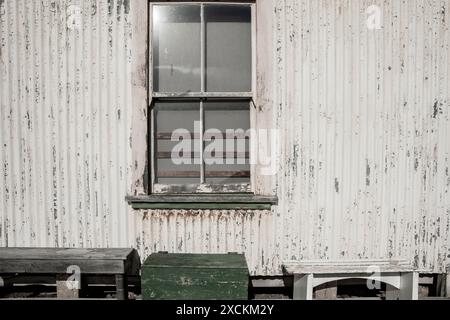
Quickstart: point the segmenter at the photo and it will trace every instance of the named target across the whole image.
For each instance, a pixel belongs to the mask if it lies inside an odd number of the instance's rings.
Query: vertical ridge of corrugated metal
[[[279,267],[274,263],[272,252],[266,251],[267,236],[273,215],[270,211],[248,210],[156,210],[135,212],[137,217],[139,229],[136,234],[136,242],[142,256],[145,257],[155,252],[163,251],[179,253],[228,253],[232,252],[245,253],[250,270],[254,274],[269,274]]]
[[[2,184],[0,199],[1,221],[0,246],[24,246],[99,247],[124,246],[129,244],[128,226],[128,206],[124,199],[130,184],[130,147],[131,91],[130,68],[131,64],[129,0],[68,1],[64,0],[50,1],[3,0],[0,5],[1,55],[0,83]],[[72,19],[79,19],[79,27],[69,28],[68,23]],[[81,12],[81,16],[72,16],[71,7]]]
[[[277,182],[280,200],[276,225],[279,250],[275,254],[279,262],[290,259],[320,259],[403,258],[415,263],[422,270],[441,271],[445,268],[449,234],[449,150],[448,135],[450,102],[448,89],[449,75],[449,2],[445,0],[424,1],[362,1],[340,0],[333,1],[281,0],[274,3],[273,23],[275,46],[273,103],[276,126],[281,131],[281,169]],[[376,4],[382,11],[382,30],[370,30],[366,25],[368,14],[365,10]]]

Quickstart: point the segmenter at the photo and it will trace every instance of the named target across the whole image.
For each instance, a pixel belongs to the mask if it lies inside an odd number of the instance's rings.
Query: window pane
[[[206,88],[208,92],[250,92],[252,88],[251,84],[252,80],[252,71],[251,10],[250,6],[236,5],[206,5],[205,10],[206,32],[206,47],[207,51],[206,56]]]
[[[199,92],[201,88],[201,21],[200,6],[188,5],[169,5],[167,6],[157,5],[153,7],[153,19],[154,23],[153,36],[153,61],[154,83],[153,88],[155,92],[186,92],[190,91]]]
[[[154,111],[156,123],[155,128],[155,132],[156,182],[158,184],[199,184],[201,167],[200,162],[200,148],[199,137],[200,127],[199,123],[200,119],[200,104],[197,102],[158,102],[155,106]]]
[[[235,101],[229,102],[209,102],[205,103],[205,163],[206,183],[211,184],[229,184],[250,183],[250,168],[249,159],[250,143],[248,137],[248,131],[250,127],[250,114],[249,110],[250,106],[248,101],[239,102]]]

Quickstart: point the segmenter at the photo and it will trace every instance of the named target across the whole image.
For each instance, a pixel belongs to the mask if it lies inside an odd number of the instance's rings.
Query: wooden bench
[[[333,282],[350,279],[364,279],[386,283],[395,288],[399,291],[398,299],[403,300],[418,300],[419,278],[418,272],[406,261],[396,260],[361,260],[356,261],[288,261],[284,263],[283,268],[285,274],[294,276],[294,291],[293,296],[294,300],[312,300],[314,288]],[[386,299],[396,299],[392,292],[387,292]]]
[[[128,289],[127,278],[136,277],[140,275],[140,259],[136,250],[132,249],[66,249],[44,248],[0,248],[0,276],[3,285],[10,286],[21,283],[26,278],[27,282],[38,283],[43,279],[49,276],[54,279],[57,287],[58,298],[78,298],[81,285],[87,277],[109,276],[114,277],[117,294],[116,298],[125,301],[128,297]],[[76,285],[68,285],[72,282]]]

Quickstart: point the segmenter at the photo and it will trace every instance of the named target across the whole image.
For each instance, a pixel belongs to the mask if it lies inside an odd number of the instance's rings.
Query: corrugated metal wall
[[[399,257],[414,261],[421,270],[443,271],[447,254],[450,207],[449,153],[450,149],[450,81],[450,4],[449,0],[329,1],[276,1],[272,28],[274,69],[269,96],[273,96],[275,125],[282,130],[281,171],[277,180],[280,203],[276,225],[276,255],[282,259],[339,259]],[[375,4],[381,8],[383,29],[371,31],[367,26],[367,8]]]
[[[144,159],[135,159],[136,141],[132,141],[135,118],[146,124],[145,114],[134,115],[135,98],[132,93],[133,38],[131,12],[146,0],[49,1],[0,0],[0,147],[0,246],[136,246],[143,257],[155,251],[188,252],[246,252],[252,274],[279,274],[282,260],[295,259],[405,258],[415,262],[422,270],[440,272],[444,270],[448,243],[450,207],[450,124],[449,120],[450,98],[450,0],[371,1],[351,0],[257,0],[258,22],[258,125],[279,128],[281,133],[280,168],[278,177],[259,179],[257,189],[266,194],[276,191],[281,203],[272,212],[214,211],[132,211],[125,202],[125,195],[144,188],[133,183],[133,170],[145,168]],[[368,30],[366,9],[375,3],[383,10],[383,30]],[[79,5],[82,9],[81,29],[67,27],[67,5]]]
[[[1,158],[0,209],[0,246],[118,246],[128,244],[128,206],[124,200],[130,184],[131,157],[130,153],[131,101],[130,68],[131,62],[129,1],[68,1],[62,0],[50,1],[9,0],[1,1],[0,28],[1,32],[0,79],[1,120],[0,124]]]
[[[269,211],[229,210],[172,210],[147,211],[137,213],[136,243],[143,256],[147,256],[153,252],[164,251],[182,253],[225,253],[232,252],[245,253],[249,267],[254,274],[264,275],[279,271],[270,235],[273,230],[273,214]]]

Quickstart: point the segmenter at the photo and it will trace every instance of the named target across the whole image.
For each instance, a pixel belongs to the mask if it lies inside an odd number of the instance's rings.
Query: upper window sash
[[[158,2],[151,5],[151,69],[152,76],[151,85],[152,98],[231,98],[235,97],[244,98],[252,98],[254,85],[254,5],[247,3],[168,3]]]

